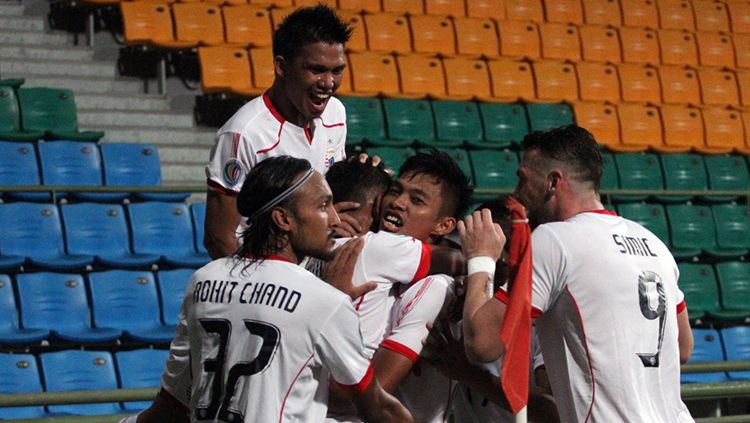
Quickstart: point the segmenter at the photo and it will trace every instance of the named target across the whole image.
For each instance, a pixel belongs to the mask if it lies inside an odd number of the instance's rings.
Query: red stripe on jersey
[[[233,140],[233,145],[232,156],[233,158],[237,158],[238,154],[238,150],[241,137],[241,133],[234,133]]]
[[[374,377],[374,372],[371,364],[367,370],[365,374],[362,378],[357,384],[349,385],[338,383],[340,387],[346,391],[351,394],[360,394],[368,388],[372,381]]]
[[[591,416],[593,410],[593,406],[595,399],[595,377],[593,369],[593,365],[587,342],[583,320],[580,313],[580,310],[575,299],[567,287],[566,289],[574,305],[579,318],[581,330],[583,337],[583,343],[585,348],[590,371],[592,380],[592,397],[590,407],[584,423],[588,422]]]
[[[356,306],[355,305],[355,310],[358,312],[365,298],[366,294],[363,294],[360,298],[360,299]]]
[[[237,196],[239,192],[231,190],[208,178],[207,182],[208,188],[212,191],[227,195],[233,196]]]
[[[392,340],[386,339],[381,343],[380,347],[390,350],[399,354],[405,357],[413,362],[417,362],[420,356],[414,351],[408,347],[402,344]]]
[[[262,97],[264,103],[267,108],[276,119],[282,124],[285,122],[285,118],[276,110],[272,103],[268,94],[268,92],[265,92]]]
[[[604,209],[600,209],[602,210],[589,210],[581,212],[583,213],[593,213],[607,215],[613,216],[617,216],[617,214],[613,211],[608,210]]]
[[[494,297],[507,306],[510,302],[510,297],[508,293],[504,289],[500,289],[495,293]],[[532,305],[531,314],[531,318],[536,318],[543,314],[543,311],[537,308]]]
[[[420,262],[416,272],[409,284],[413,284],[413,283],[425,278],[428,274],[431,263],[431,248],[427,243],[422,242],[422,248]]]
[[[189,417],[190,411],[188,405],[184,404],[180,401],[163,387],[161,387],[158,395],[160,396],[168,403],[173,407],[184,413],[185,417]]]
[[[321,118],[321,123],[323,127],[328,128],[338,127],[341,126],[345,126],[345,123],[341,122],[342,123],[336,123],[328,125],[323,122]]]
[[[268,148],[266,149],[260,150],[255,154],[257,155],[261,154],[266,153],[276,148],[280,143],[280,139],[284,123],[285,122],[281,122],[277,136],[277,140],[275,144]]]
[[[677,313],[678,314],[685,310],[687,306],[685,300],[684,300],[678,304],[677,305],[676,307]]]
[[[313,359],[314,355],[311,355],[301,367],[290,385],[284,398],[280,412],[279,419],[279,423],[281,423],[283,418],[283,412],[285,405],[287,399],[290,394],[293,387],[296,382],[301,374],[307,366],[309,362]]]
[[[312,144],[313,139],[309,128],[305,127],[307,128],[304,128],[304,133],[309,144]]]
[[[396,322],[397,325],[401,323],[402,319],[414,308],[415,304],[419,302],[419,301],[432,283],[433,279],[428,277],[419,289],[417,293],[414,298],[409,301],[405,306],[402,313],[399,317]]]

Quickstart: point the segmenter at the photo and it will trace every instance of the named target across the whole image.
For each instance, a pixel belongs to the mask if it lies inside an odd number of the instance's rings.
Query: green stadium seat
[[[17,88],[24,84],[26,79],[22,78],[4,79],[0,78],[0,86],[5,86],[13,88]]]
[[[746,162],[742,156],[732,155],[718,155],[714,156],[705,156],[704,160],[707,172],[709,186],[711,190],[746,190],[750,183],[750,176]],[[709,201],[724,201],[732,199],[737,197],[715,196],[703,196],[702,199]]]
[[[426,100],[388,99],[383,99],[383,105],[386,119],[388,136],[388,140],[386,145],[393,146],[402,145],[409,145],[416,141],[427,143],[432,142],[435,138],[434,122],[430,102]]]
[[[21,120],[17,96],[14,88],[10,86],[0,85],[0,140],[33,141],[40,139],[45,135],[42,131],[30,131],[26,132],[21,129]]]
[[[526,107],[531,131],[542,131],[574,123],[573,112],[570,106],[564,103],[556,104],[539,103],[537,104],[527,104]]]
[[[382,110],[380,100],[376,98],[339,97],[346,109],[347,136],[348,140],[355,143],[359,143],[364,140],[379,140],[386,137],[385,130],[385,124]]]
[[[478,110],[477,103],[465,101],[459,101],[445,100],[443,101],[433,101],[432,105],[434,113],[436,126],[436,132],[438,140],[434,143],[423,143],[421,144],[437,147],[457,147],[463,145],[464,142],[475,143],[482,142],[483,138],[483,134],[481,120]]]
[[[750,209],[747,205],[729,204],[720,204],[711,207],[716,229],[716,248],[707,250],[709,255],[720,257],[730,257],[746,255],[750,249]]]
[[[27,131],[33,131],[44,132],[46,138],[55,139],[64,139],[80,141],[97,141],[105,134],[100,131],[87,131],[81,133],[78,129],[76,107],[72,91],[66,89],[46,88],[19,88],[18,93],[21,110],[22,127]]]
[[[663,206],[659,204],[639,203],[624,203],[618,205],[617,209],[620,215],[641,225],[656,235],[665,245],[669,246],[669,228],[665,212]]]
[[[469,156],[467,150],[460,148],[443,148],[441,147],[436,149],[444,152],[450,155],[457,163],[462,171],[470,181],[470,184],[473,183],[473,174],[472,167]],[[418,151],[426,152],[428,149],[422,148],[424,149],[418,149]]]
[[[698,154],[661,154],[660,157],[663,171],[665,190],[708,190],[708,183],[704,162],[702,156]],[[671,203],[685,202],[690,200],[693,196],[687,195],[685,196],[658,196],[658,200]]]
[[[710,206],[682,204],[666,206],[668,220],[670,228],[672,253],[677,258],[686,258],[698,256],[703,250],[715,249],[716,245],[716,233]]]
[[[367,153],[371,156],[379,156],[387,168],[393,170],[395,176],[397,174],[399,169],[407,158],[415,154],[415,150],[408,147],[367,147]]]
[[[615,164],[613,155],[610,153],[602,153],[603,169],[603,173],[600,186],[600,189],[604,190],[608,190],[617,189],[619,185],[616,166]]]
[[[495,189],[514,190],[518,179],[516,173],[519,161],[516,152],[505,150],[501,151],[495,150],[470,150],[469,155],[474,171],[474,180],[477,189]],[[487,199],[497,197],[497,194],[481,193],[475,193],[474,199]]]
[[[731,262],[724,262],[716,264],[716,269],[721,295],[722,310],[712,313],[712,317],[718,320],[725,320],[738,321],[745,320],[750,317],[750,263],[746,262],[733,261]]]
[[[484,146],[501,147],[507,147],[513,144],[519,144],[525,135],[529,132],[529,128],[524,108],[522,104],[479,103],[479,109],[485,131],[485,141],[481,142],[470,142],[470,145],[478,147]]]
[[[719,293],[714,270],[712,266],[708,264],[688,263],[678,263],[680,275],[678,284],[685,296],[685,300],[688,306],[689,318],[693,322],[704,317],[708,313],[714,313],[720,311]]]
[[[646,190],[663,189],[663,181],[662,172],[658,158],[656,154],[648,153],[623,153],[614,155],[621,190]],[[617,195],[612,198],[618,201],[645,201],[649,195]]]

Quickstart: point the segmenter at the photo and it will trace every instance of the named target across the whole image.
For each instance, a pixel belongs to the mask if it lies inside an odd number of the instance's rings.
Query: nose
[[[330,72],[324,72],[320,77],[318,81],[318,87],[327,91],[333,91],[336,85],[335,83],[336,77]]]
[[[341,222],[338,214],[332,205],[329,205],[328,210],[328,221],[329,227],[333,227],[337,225]]]
[[[396,196],[391,204],[391,207],[397,209],[404,210],[406,206],[407,200],[407,194],[403,193]]]

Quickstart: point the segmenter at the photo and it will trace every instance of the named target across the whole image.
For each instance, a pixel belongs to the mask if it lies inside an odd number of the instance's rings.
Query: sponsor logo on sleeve
[[[245,172],[244,167],[240,161],[235,158],[233,158],[226,161],[223,168],[223,178],[225,183],[229,186],[235,186],[242,178]]]

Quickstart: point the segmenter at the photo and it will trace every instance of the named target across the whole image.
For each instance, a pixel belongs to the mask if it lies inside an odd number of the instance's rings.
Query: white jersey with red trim
[[[361,340],[358,317],[348,297],[294,263],[273,257],[242,270],[248,262],[236,262],[232,257],[215,260],[197,271],[191,278],[184,303],[185,313],[181,313],[179,325],[188,335],[192,392],[190,396],[191,421],[258,422],[322,422],[326,416],[329,375],[348,390],[363,391],[372,380],[372,371]],[[174,390],[164,386],[165,390],[174,395]]]
[[[640,225],[606,211],[583,212],[563,221],[541,225],[532,233],[533,268],[532,303],[535,313],[541,313],[536,322],[546,366],[562,422],[694,422],[680,396],[680,368],[676,312],[684,305],[684,297],[677,284],[678,270],[675,261],[666,246],[652,233]]]

